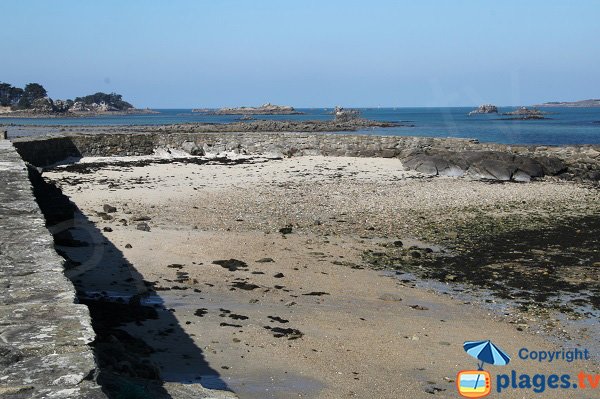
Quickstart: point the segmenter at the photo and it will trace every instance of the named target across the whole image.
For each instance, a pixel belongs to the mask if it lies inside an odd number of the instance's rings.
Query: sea
[[[378,135],[442,137],[476,139],[482,142],[492,142],[506,144],[537,145],[557,145],[600,144],[600,107],[590,108],[552,107],[539,109],[547,112],[545,120],[510,120],[501,113],[513,111],[517,107],[499,107],[500,114],[468,115],[475,107],[421,108],[361,108],[361,117],[382,121],[401,122],[403,126],[391,128],[375,128],[357,131],[356,133]],[[193,123],[226,123],[240,120],[240,115],[211,115],[203,113],[193,113],[191,109],[157,109],[158,114],[122,115],[106,115],[76,118],[1,118],[0,123],[9,133],[9,137],[40,134],[56,131],[58,126],[84,126],[155,125]],[[304,113],[300,115],[258,115],[255,119],[278,120],[329,120],[333,118],[332,108],[307,108],[297,110]],[[26,124],[29,129],[18,129]]]

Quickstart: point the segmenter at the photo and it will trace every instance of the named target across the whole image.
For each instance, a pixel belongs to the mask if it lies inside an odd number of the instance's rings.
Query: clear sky
[[[499,105],[520,105],[546,101],[600,98],[600,0],[565,1],[402,0],[195,0],[108,0],[96,1],[0,0],[0,80],[19,86],[34,81],[44,85],[52,98],[70,98],[99,91],[116,91],[138,107],[172,108],[256,105],[269,102],[299,107],[362,106],[460,106],[489,102]]]

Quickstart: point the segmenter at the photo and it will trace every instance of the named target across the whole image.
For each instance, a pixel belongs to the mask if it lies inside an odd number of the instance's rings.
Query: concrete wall
[[[93,375],[96,367],[92,350],[88,345],[94,338],[87,306],[75,304],[75,293],[72,283],[63,275],[63,259],[54,252],[53,240],[45,225],[44,218],[34,198],[26,167],[9,141],[0,139],[0,398],[106,398],[96,383],[85,378]]]

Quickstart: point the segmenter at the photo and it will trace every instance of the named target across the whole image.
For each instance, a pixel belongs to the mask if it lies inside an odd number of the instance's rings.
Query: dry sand
[[[557,350],[574,345],[535,334],[535,329],[520,331],[503,317],[474,303],[452,299],[449,295],[363,267],[362,252],[394,240],[419,243],[434,224],[444,234],[458,218],[483,210],[493,216],[513,212],[527,218],[542,212],[554,212],[566,203],[576,212],[598,197],[597,192],[574,184],[543,182],[499,185],[451,178],[431,179],[414,172],[405,172],[397,159],[302,157],[231,166],[217,165],[164,164],[139,167],[104,167],[88,175],[57,170],[43,174],[46,179],[57,182],[83,213],[79,220],[79,233],[111,227],[90,249],[70,249],[69,254],[85,263],[69,272],[81,291],[144,292],[143,280],[154,282],[157,293],[142,300],[164,305],[160,319],[128,324],[126,329],[159,351],[151,357],[160,364],[164,380],[193,382],[211,386],[225,384],[242,398],[403,398],[458,397],[454,380],[459,370],[476,368],[476,361],[463,352],[462,343],[467,340],[491,339],[513,356],[510,366],[486,368],[499,373],[577,374],[580,370],[598,373],[598,366],[590,362],[538,363],[517,358],[519,348]],[[596,397],[583,390],[548,390],[540,398]],[[510,389],[496,397],[524,398],[536,395],[530,390]],[[243,261],[247,266],[234,271],[212,262],[233,259]],[[118,208],[109,221],[97,215],[106,203]],[[137,230],[135,217],[149,217],[150,232]],[[291,235],[278,233],[279,228],[292,226]],[[278,338],[276,328],[291,329]],[[221,375],[209,375],[204,363]]]

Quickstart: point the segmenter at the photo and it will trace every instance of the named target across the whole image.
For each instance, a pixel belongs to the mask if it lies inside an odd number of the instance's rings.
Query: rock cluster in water
[[[537,109],[530,109],[526,107],[521,107],[517,109],[517,110],[505,113],[502,115],[513,116],[515,117],[510,119],[524,119],[522,120],[531,119],[546,119],[544,115],[547,113],[541,111]]]
[[[360,119],[360,111],[355,109],[346,109],[342,108],[344,107],[336,106],[334,110],[335,120],[337,122],[346,122],[353,121],[359,119]]]
[[[477,109],[472,111],[468,114],[469,116],[473,115],[482,114],[487,114],[498,113],[498,110],[497,106],[490,104],[482,104],[484,105],[480,105]]]
[[[291,106],[283,106],[267,103],[257,107],[250,107],[242,106],[244,107],[222,108],[217,110],[205,109],[193,109],[192,112],[219,115],[242,115],[246,116],[251,115],[285,115],[302,114],[301,112],[297,111]]]

